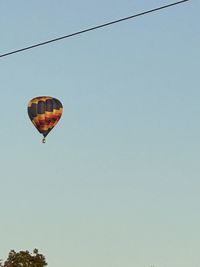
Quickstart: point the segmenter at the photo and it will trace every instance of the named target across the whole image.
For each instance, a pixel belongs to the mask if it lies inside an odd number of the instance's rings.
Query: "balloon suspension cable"
[[[43,144],[47,142],[46,141],[45,136],[42,140],[42,142]]]

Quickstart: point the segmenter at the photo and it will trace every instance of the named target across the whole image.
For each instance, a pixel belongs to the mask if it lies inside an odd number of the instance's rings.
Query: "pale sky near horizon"
[[[45,256],[49,267],[148,267],[152,265],[159,267],[196,267],[200,265],[200,233],[199,229],[200,221],[199,205],[200,199],[200,106],[199,53],[200,41],[199,17],[200,1],[190,0],[184,4],[95,31],[4,58],[0,58],[1,104],[0,158],[1,166],[0,181],[1,185],[0,204],[0,259],[6,259],[10,249],[30,251],[37,247]],[[31,1],[20,0],[16,1],[7,0],[0,3],[1,54],[29,45],[57,37],[173,2],[157,0],[119,1],[108,0],[94,1],[89,0]],[[30,99],[40,95],[48,95],[56,97],[63,103],[64,113],[58,125],[49,135],[45,146],[41,142],[42,136],[35,130],[27,115],[27,104]]]

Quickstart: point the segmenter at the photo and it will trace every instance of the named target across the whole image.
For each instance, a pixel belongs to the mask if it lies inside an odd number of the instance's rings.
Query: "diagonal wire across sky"
[[[162,6],[139,13],[126,17],[115,20],[102,24],[95,26],[82,30],[66,35],[52,39],[42,42],[38,43],[15,50],[2,54],[0,54],[0,58],[3,57],[10,56],[10,55],[18,53],[35,48],[41,46],[46,45],[50,43],[55,42],[68,38],[85,33],[91,31],[97,30],[97,29],[105,27],[118,23],[128,20],[133,19],[137,17],[147,15],[147,14],[162,10],[173,6],[181,4],[190,0],[183,0],[181,1],[176,2],[166,5]]]

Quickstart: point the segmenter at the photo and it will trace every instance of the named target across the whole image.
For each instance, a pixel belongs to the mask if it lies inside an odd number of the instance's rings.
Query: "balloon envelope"
[[[29,101],[28,106],[28,114],[30,119],[39,132],[44,136],[44,138],[48,135],[51,130],[53,129],[60,119],[62,115],[63,109],[62,103],[57,99],[49,96],[38,96],[40,97],[36,97]]]

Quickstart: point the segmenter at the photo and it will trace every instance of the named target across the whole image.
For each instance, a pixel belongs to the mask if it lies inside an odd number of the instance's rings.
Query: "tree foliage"
[[[7,259],[3,264],[2,260],[0,263],[0,267],[43,267],[47,265],[45,258],[41,253],[40,255],[37,249],[35,249],[34,248],[33,253],[29,253],[29,251],[22,251],[16,252],[13,250],[10,251]]]

